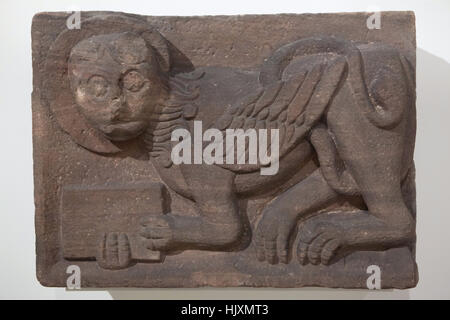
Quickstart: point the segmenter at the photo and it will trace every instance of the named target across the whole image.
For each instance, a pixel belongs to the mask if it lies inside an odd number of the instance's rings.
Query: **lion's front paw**
[[[112,232],[110,233],[105,233],[102,238],[99,248],[99,251],[97,257],[97,261],[100,267],[113,270],[122,269],[129,267],[132,261],[131,254],[131,249],[129,241],[127,234],[123,233]]]
[[[174,245],[174,218],[170,215],[162,215],[160,216],[151,216],[147,217],[141,221],[141,230],[140,234],[145,240],[145,244],[148,249],[158,251],[166,251],[172,249]]]
[[[299,239],[297,251],[297,257],[301,265],[305,265],[309,262],[315,265],[321,264],[328,265],[337,252],[345,243],[345,232],[339,228],[330,223],[314,220],[305,222],[305,224],[299,228]]]
[[[277,263],[277,261],[284,263],[288,263],[288,255],[291,235],[296,226],[296,221],[295,217],[291,217],[287,214],[283,214],[278,211],[272,210],[264,210],[261,220],[258,224],[255,236],[256,250],[258,261],[266,261],[271,264]]]

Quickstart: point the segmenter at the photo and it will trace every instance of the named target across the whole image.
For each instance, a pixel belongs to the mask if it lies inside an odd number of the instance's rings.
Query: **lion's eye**
[[[144,85],[145,81],[145,78],[138,72],[134,70],[129,72],[124,76],[123,81],[124,88],[130,91],[135,92],[139,91]]]
[[[96,98],[101,98],[105,97],[108,91],[109,87],[108,81],[103,77],[98,75],[93,75],[88,81],[89,93]]]

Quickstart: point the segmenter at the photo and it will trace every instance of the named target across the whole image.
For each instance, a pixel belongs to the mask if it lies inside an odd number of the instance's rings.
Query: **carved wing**
[[[262,87],[254,94],[245,97],[239,103],[229,106],[215,124],[216,128],[225,132],[228,129],[269,129],[279,129],[279,157],[281,158],[301,141],[323,114],[330,102],[344,75],[347,65],[346,59],[339,55],[330,58],[326,58],[308,68],[289,78],[276,81]],[[251,171],[261,166],[237,166],[222,165],[228,168],[240,171]],[[246,147],[246,156],[248,160],[248,148]]]

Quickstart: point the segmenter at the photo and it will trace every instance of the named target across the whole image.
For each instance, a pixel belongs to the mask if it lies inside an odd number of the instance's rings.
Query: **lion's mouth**
[[[101,126],[101,131],[109,138],[113,140],[120,141],[127,140],[136,137],[142,133],[146,127],[146,123],[143,121],[132,121],[128,122],[119,122]]]

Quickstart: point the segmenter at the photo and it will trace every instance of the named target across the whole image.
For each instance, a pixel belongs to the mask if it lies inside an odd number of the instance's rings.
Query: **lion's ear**
[[[158,58],[162,71],[167,73],[170,71],[171,63],[170,58],[170,54],[168,42],[158,31],[154,30],[145,31],[142,35],[150,44],[155,50],[157,54]]]

